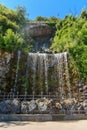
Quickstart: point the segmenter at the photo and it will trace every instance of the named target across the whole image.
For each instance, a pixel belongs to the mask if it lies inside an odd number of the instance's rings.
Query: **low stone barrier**
[[[0,114],[0,121],[59,121],[63,120],[61,121],[68,120],[80,120],[87,119],[87,115],[83,114],[68,115],[62,114]]]

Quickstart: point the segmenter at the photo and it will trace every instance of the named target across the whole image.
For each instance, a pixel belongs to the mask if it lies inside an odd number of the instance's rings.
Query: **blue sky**
[[[45,17],[55,16],[60,18],[64,18],[64,16],[66,16],[68,14],[79,15],[81,11],[83,8],[87,8],[87,0],[0,0],[0,3],[8,7],[8,8],[15,9],[18,5],[22,6],[26,6],[25,7],[27,11],[28,14],[29,12],[29,17],[30,19],[34,19],[38,16],[47,16]]]

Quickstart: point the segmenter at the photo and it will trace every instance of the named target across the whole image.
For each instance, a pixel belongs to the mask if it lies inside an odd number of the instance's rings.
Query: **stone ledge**
[[[52,121],[52,117],[49,113],[49,115],[47,114],[43,114],[45,115],[41,114],[0,114],[0,121]]]
[[[60,114],[0,114],[0,121],[57,121],[61,120],[59,121],[64,120],[62,121],[67,120],[80,120],[87,119],[87,115],[83,114],[68,115]]]
[[[44,36],[48,36],[52,34],[52,28],[48,25],[45,23],[44,24],[42,23],[37,22],[33,24],[31,23],[27,23],[26,26],[25,31],[27,36],[36,37]]]

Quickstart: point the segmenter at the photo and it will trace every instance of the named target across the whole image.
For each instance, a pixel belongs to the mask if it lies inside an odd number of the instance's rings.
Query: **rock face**
[[[1,49],[0,52],[0,88],[2,88],[6,86],[6,81],[5,83],[6,75],[9,71],[10,67],[10,61],[12,56],[13,55],[7,52],[3,52]]]
[[[36,22],[37,23],[31,22],[33,23],[27,23],[26,28],[26,34],[32,37],[38,37],[43,36],[47,36],[51,35],[52,31],[51,27],[49,27],[46,23]]]

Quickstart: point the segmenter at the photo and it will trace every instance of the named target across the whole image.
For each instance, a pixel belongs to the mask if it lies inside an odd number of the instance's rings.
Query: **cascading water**
[[[35,91],[35,84],[36,84],[36,65],[37,65],[37,55],[33,55],[33,53],[30,53],[29,56],[32,57],[32,71],[33,71],[33,83],[32,83],[32,91],[34,96]],[[33,56],[32,56],[33,55]]]
[[[15,94],[16,93],[16,89],[18,78],[19,65],[20,62],[21,52],[22,51],[18,50],[17,57],[18,57],[17,62],[16,73],[15,80],[13,88],[13,93]]]
[[[56,63],[56,73],[57,71],[56,75],[58,75],[56,77],[58,81],[58,84],[59,88],[58,86],[59,90],[60,99],[62,99],[64,95],[64,83],[63,70],[65,71],[63,67],[63,60],[65,53],[60,53],[58,54],[54,54],[54,58]]]
[[[29,56],[27,57],[27,61],[26,74],[26,79],[25,92],[25,98],[27,94],[27,89],[29,86],[29,81],[28,80],[29,76],[28,78],[29,72]]]
[[[70,83],[69,74],[68,61],[67,56],[67,52],[65,52],[64,59],[65,66],[66,74],[66,79],[68,90],[68,98],[71,98],[71,94]]]
[[[38,52],[39,57],[38,58],[38,67],[39,73],[39,77],[40,81],[39,79],[40,83],[40,85],[41,97],[43,94],[43,88],[42,85],[43,87],[43,83],[42,80],[43,82],[43,77],[44,65],[44,57],[43,59],[44,55],[43,54],[41,55],[40,53],[40,56]]]
[[[53,91],[59,95],[60,99],[61,99],[68,94],[66,94],[65,85],[67,90],[68,87],[68,91],[70,95],[70,87],[69,76],[68,63],[67,56],[67,52],[63,52],[65,53],[52,54],[42,53],[29,53],[28,55],[28,59],[29,59],[27,64],[28,64],[29,67],[27,67],[27,75],[25,76],[29,77],[29,86],[32,87],[32,93],[37,94],[35,95],[43,93],[45,94],[48,94],[49,92],[53,93]],[[54,88],[51,89],[51,86]],[[50,87],[50,83],[51,85]]]
[[[45,53],[44,55],[44,59],[45,69],[45,82],[46,94],[48,94],[48,57]]]

